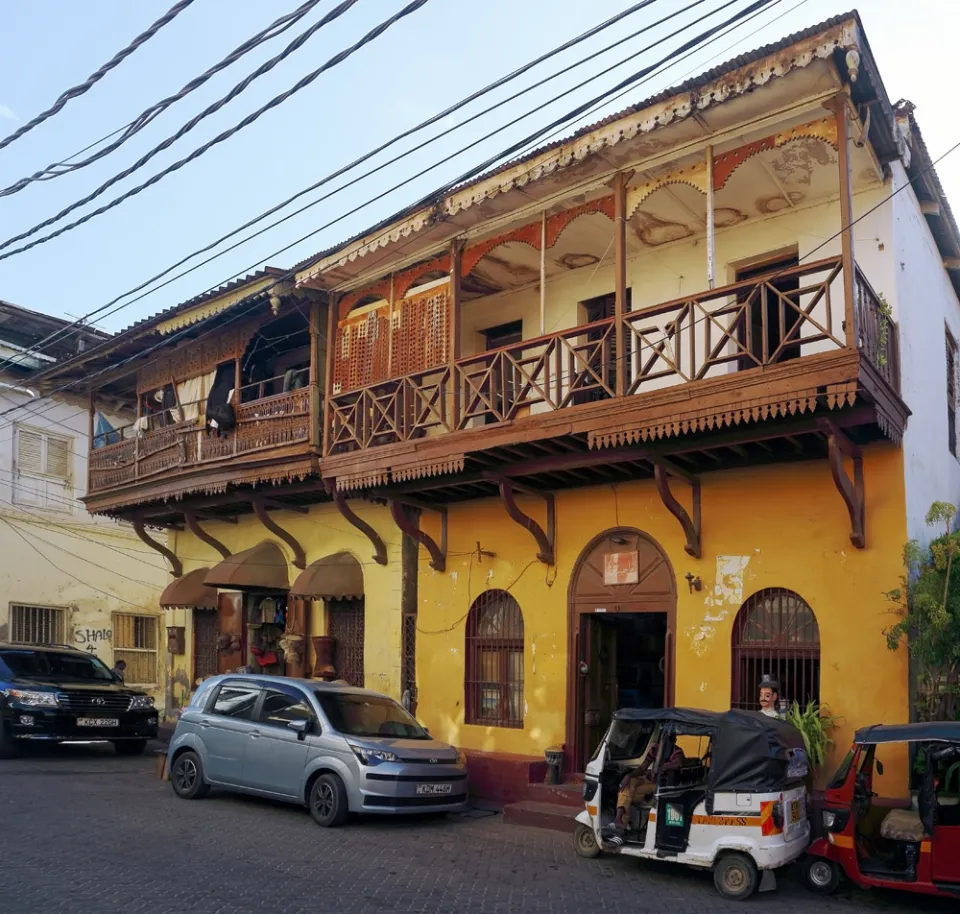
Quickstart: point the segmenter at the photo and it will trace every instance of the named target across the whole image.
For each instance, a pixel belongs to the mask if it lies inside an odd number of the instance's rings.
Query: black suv
[[[120,755],[142,754],[149,739],[157,738],[158,714],[152,698],[143,691],[128,687],[95,656],[66,646],[29,645],[0,643],[0,758],[14,757],[25,740],[54,742],[103,740],[112,742]]]

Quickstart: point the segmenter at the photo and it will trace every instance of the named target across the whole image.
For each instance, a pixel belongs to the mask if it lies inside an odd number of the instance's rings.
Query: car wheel
[[[839,867],[834,863],[824,858],[809,856],[804,859],[802,866],[802,875],[804,883],[813,892],[824,895],[832,894],[839,886],[841,879],[841,873]]]
[[[138,740],[128,740],[115,742],[114,745],[117,754],[125,756],[135,756],[142,755],[147,748],[147,739],[140,739]]]
[[[336,774],[324,774],[316,779],[311,788],[309,798],[309,809],[314,821],[322,827],[336,827],[344,824],[349,816],[349,808],[346,790],[342,781]]]
[[[597,841],[593,828],[583,824],[578,824],[574,834],[574,847],[577,854],[582,857],[590,859],[595,858],[601,853],[601,849]]]
[[[202,797],[208,792],[209,787],[204,780],[201,760],[195,752],[187,751],[176,757],[169,775],[171,784],[174,791],[179,797],[186,799],[197,799]]]
[[[1,721],[0,724],[0,759],[10,759],[17,758],[20,753],[20,748],[16,740],[9,736]]]
[[[714,867],[714,881],[717,891],[725,898],[731,900],[745,900],[754,894],[758,886],[759,879],[757,867],[752,858],[745,854],[739,853],[730,853],[721,858]]]

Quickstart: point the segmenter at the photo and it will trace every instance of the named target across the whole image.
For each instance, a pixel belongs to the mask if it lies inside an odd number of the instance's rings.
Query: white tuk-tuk
[[[756,712],[716,712],[674,708],[657,710],[625,709],[616,712],[610,727],[585,771],[584,794],[586,809],[578,815],[574,846],[579,855],[592,858],[603,852],[670,861],[713,870],[716,888],[726,899],[745,900],[755,892],[775,889],[773,871],[801,857],[810,842],[805,780],[809,768],[801,733],[792,725]],[[630,805],[617,816],[617,807]]]

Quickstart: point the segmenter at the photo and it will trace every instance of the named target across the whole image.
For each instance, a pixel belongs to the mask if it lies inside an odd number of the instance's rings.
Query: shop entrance
[[[656,708],[672,705],[676,606],[675,578],[671,566],[659,545],[644,533],[631,528],[617,528],[598,536],[583,552],[574,571],[569,597],[570,667],[568,675],[568,698],[566,750],[568,771],[583,771],[605,732],[616,709],[629,707]]]

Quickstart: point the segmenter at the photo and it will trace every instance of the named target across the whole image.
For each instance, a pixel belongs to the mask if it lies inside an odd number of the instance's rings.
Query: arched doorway
[[[568,650],[567,753],[570,770],[582,771],[610,722],[613,711],[620,707],[660,707],[672,705],[676,614],[676,581],[670,562],[657,542],[637,529],[621,526],[600,534],[587,545],[576,563],[568,594]]]

